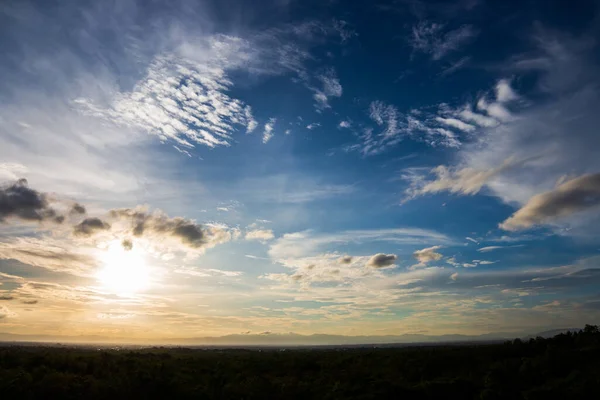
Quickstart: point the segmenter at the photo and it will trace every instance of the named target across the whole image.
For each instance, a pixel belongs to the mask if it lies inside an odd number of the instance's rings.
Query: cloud
[[[458,278],[459,274],[458,273],[454,273],[449,277],[454,281],[456,281]]]
[[[329,98],[334,97],[341,97],[343,90],[335,71],[333,68],[327,68],[322,73],[317,75],[316,79],[321,83],[322,87],[321,89],[313,88],[314,93],[313,97],[316,102],[316,108],[319,110],[330,108],[329,102]]]
[[[558,219],[577,213],[592,209],[600,206],[600,173],[583,175],[565,182],[550,191],[533,196],[528,202],[504,222],[500,224],[500,228],[510,231],[515,231],[529,228],[535,225],[550,223]]]
[[[399,228],[397,229],[365,230],[350,230],[326,234],[320,234],[309,231],[287,233],[273,242],[269,250],[269,255],[276,260],[284,260],[318,255],[331,252],[336,245],[352,243],[391,243],[395,245],[421,245],[433,242],[451,244],[452,240],[445,235],[434,231],[415,228]]]
[[[447,76],[452,74],[468,65],[471,60],[471,56],[466,56],[461,58],[455,62],[451,63],[449,66],[442,70],[443,71],[439,74],[442,76]]]
[[[254,240],[267,241],[273,239],[274,237],[273,231],[270,229],[260,229],[256,230],[248,231],[245,236],[246,240]]]
[[[496,96],[497,101],[501,103],[505,103],[519,99],[519,97],[513,90],[508,79],[501,79],[497,84],[495,88]]]
[[[24,304],[31,305],[38,304],[39,301],[37,300],[23,300],[22,303]]]
[[[525,245],[513,245],[509,246],[488,246],[480,248],[476,251],[481,252],[488,252],[501,249],[510,248],[522,247]]]
[[[443,256],[439,253],[435,251],[441,248],[440,246],[434,246],[418,250],[413,253],[413,257],[423,266],[430,262],[440,260]]]
[[[476,29],[469,25],[464,25],[454,30],[444,31],[445,25],[424,21],[412,27],[412,35],[409,43],[414,49],[430,55],[433,60],[439,60],[449,53],[457,50],[477,35]]]
[[[213,147],[230,145],[231,135],[237,125],[244,126],[249,133],[256,127],[256,122],[252,116],[251,109],[241,101],[230,97],[225,93],[232,85],[224,70],[172,55],[157,56],[148,69],[147,76],[135,85],[131,92],[123,93],[115,99],[110,108],[104,110],[85,98],[78,98],[77,103],[83,112],[103,117],[113,122],[142,129],[148,133],[156,135],[162,140],[171,139],[179,145],[190,148],[198,144]],[[235,38],[220,37],[226,47]]]
[[[263,137],[262,141],[266,144],[274,135],[273,132],[274,126],[276,122],[276,118],[270,118],[268,122],[264,125]]]
[[[597,128],[600,124],[600,116],[594,106],[600,102],[600,90],[596,84],[598,77],[597,61],[594,56],[597,47],[591,35],[574,36],[537,27],[530,38],[531,51],[510,58],[500,66],[504,73],[515,78],[498,80],[490,93],[480,97],[476,102],[451,111],[452,115],[459,113],[461,119],[471,122],[481,128],[471,142],[464,145],[457,154],[454,165],[440,168],[440,177],[433,182],[422,176],[414,178],[413,193],[437,192],[441,189],[463,194],[476,194],[485,186],[486,194],[498,197],[503,203],[523,208],[534,196],[555,191],[557,181],[597,173],[600,169],[600,161],[594,149],[600,146]],[[600,214],[574,212],[551,221],[550,228],[568,235],[598,235]],[[522,77],[534,77],[531,95],[517,93],[512,82],[522,82]]]
[[[440,122],[441,123],[466,132],[470,132],[476,129],[475,128],[475,127],[460,120],[455,118],[448,118],[436,117],[436,121]]]
[[[358,36],[358,33],[354,29],[350,28],[350,24],[347,21],[334,19],[333,22],[333,28],[339,33],[341,41],[345,42],[349,40],[354,37]]]
[[[85,207],[82,205],[78,203],[76,203],[72,205],[70,212],[70,214],[75,215],[85,215],[87,211]]]
[[[2,294],[1,296],[0,294],[0,301],[10,301],[14,299],[14,297],[9,295]]]
[[[339,258],[338,261],[341,264],[348,264],[352,263],[353,259],[353,257],[348,255],[346,255]]]
[[[430,193],[437,193],[443,191],[448,191],[452,193],[456,193],[470,195],[476,194],[495,177],[519,164],[511,158],[506,160],[499,166],[485,170],[478,170],[474,168],[468,167],[452,170],[445,166],[441,165],[430,171],[437,177],[433,180],[426,180],[420,175],[415,176],[405,175],[405,178],[410,180],[410,186],[406,191],[409,198]]]
[[[252,114],[252,110],[250,106],[246,106],[244,109],[244,113],[246,118],[246,124],[247,128],[245,132],[250,133],[254,131],[258,125],[258,123],[254,118]]]
[[[61,239],[56,239],[49,237],[40,238],[26,237],[19,237],[6,241],[0,242],[0,259],[11,259],[16,260],[22,263],[56,272],[64,272],[80,276],[82,276],[97,265],[97,260],[91,255],[85,253],[83,248],[79,246],[75,246]]]
[[[189,249],[203,249],[212,247],[217,244],[228,241],[232,238],[232,234],[225,227],[217,225],[209,225],[203,226],[191,220],[180,217],[170,217],[158,210],[151,213],[142,208],[123,208],[109,211],[109,217],[115,220],[119,223],[125,223],[125,233],[130,234],[135,237],[145,237],[154,238],[159,241],[170,238],[175,240]]]
[[[133,243],[131,239],[123,239],[121,243],[121,247],[122,246],[124,250],[129,251],[133,249]]]
[[[109,230],[111,226],[107,223],[96,217],[92,217],[85,219],[78,224],[74,226],[73,233],[78,236],[84,236],[88,237],[96,234],[101,231]]]
[[[7,181],[18,181],[21,176],[28,172],[28,168],[23,165],[18,163],[0,163],[0,182]]]
[[[0,320],[10,317],[13,317],[17,315],[17,314],[11,311],[8,307],[1,305],[0,306]]]
[[[457,148],[461,146],[461,135],[474,131],[476,127],[461,120],[460,112],[452,110],[445,104],[440,104],[438,112],[433,114],[428,111],[414,109],[405,115],[398,111],[395,106],[379,101],[372,101],[369,107],[369,117],[381,129],[378,133],[375,128],[368,126],[362,128],[362,132],[358,136],[361,143],[345,147],[345,151],[358,150],[365,156],[378,154],[397,144],[406,138],[425,143],[433,147],[439,146]]]
[[[352,122],[349,120],[343,120],[339,122],[338,126],[339,128],[343,128],[347,129],[351,127],[352,126]]]
[[[368,260],[367,265],[376,268],[380,268],[392,266],[396,261],[398,257],[394,254],[389,254],[379,253],[374,255]]]
[[[491,117],[487,116],[483,114],[476,113],[472,111],[472,107],[470,105],[466,105],[462,110],[458,111],[457,116],[463,119],[474,123],[480,127],[494,127],[499,125],[499,121]]]
[[[396,144],[402,140],[401,134],[401,124],[400,119],[401,115],[395,106],[387,104],[381,101],[372,101],[369,107],[369,116],[376,124],[382,128],[382,132],[375,134],[373,128],[365,128],[360,137],[362,143],[358,148],[363,155],[372,155],[377,154],[383,151],[388,147]]]
[[[9,185],[0,187],[0,223],[4,222],[8,218],[15,218],[27,221],[32,221],[39,222],[50,221],[58,223],[62,223],[64,219],[63,215],[59,215],[55,209],[50,207],[48,196],[28,187],[27,180],[21,179]]]

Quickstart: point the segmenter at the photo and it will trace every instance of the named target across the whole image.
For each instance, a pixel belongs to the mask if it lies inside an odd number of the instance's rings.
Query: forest
[[[600,391],[600,333],[597,326],[587,325],[582,331],[563,333],[547,339],[541,337],[490,344],[481,343],[404,347],[320,348],[299,348],[201,349],[175,348],[115,349],[87,347],[28,346],[5,343],[0,349],[0,395],[7,399],[196,399],[514,399],[572,399],[595,398]]]

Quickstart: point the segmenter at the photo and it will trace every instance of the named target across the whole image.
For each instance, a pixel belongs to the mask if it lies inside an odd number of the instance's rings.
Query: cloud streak
[[[553,190],[543,193],[534,196],[522,207],[499,226],[503,229],[510,231],[516,231],[529,228],[536,225],[550,223],[565,217],[588,210],[594,209],[600,206],[600,174],[589,174],[572,179],[559,185]]]

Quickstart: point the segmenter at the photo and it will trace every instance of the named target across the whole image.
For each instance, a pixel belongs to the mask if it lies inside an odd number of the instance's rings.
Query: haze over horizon
[[[283,334],[357,336],[525,334],[600,322],[600,78],[599,61],[600,5],[594,0],[505,2],[486,0],[435,1],[405,0],[363,2],[276,0],[261,1],[48,1],[8,0],[0,4],[0,232],[0,335],[127,338],[133,342],[238,335]]]

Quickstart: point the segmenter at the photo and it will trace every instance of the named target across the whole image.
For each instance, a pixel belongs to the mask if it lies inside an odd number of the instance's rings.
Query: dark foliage
[[[597,326],[588,326],[582,331],[558,335],[551,339],[537,338],[524,341],[518,339],[502,344],[482,344],[399,348],[347,349],[299,349],[282,351],[278,349],[246,350],[159,348],[135,350],[101,350],[86,348],[37,347],[11,346],[0,348],[0,395],[7,399],[179,399],[476,399],[558,399],[595,397],[600,389],[600,333]]]

